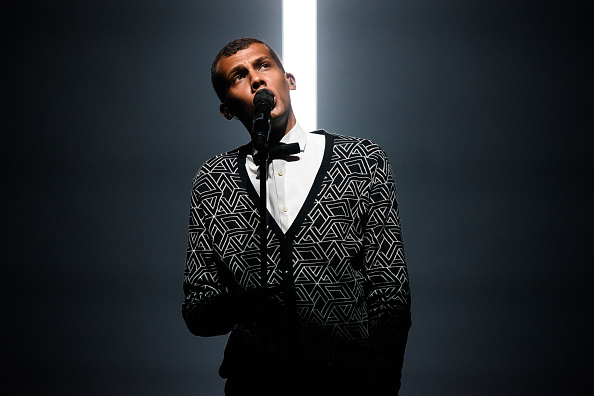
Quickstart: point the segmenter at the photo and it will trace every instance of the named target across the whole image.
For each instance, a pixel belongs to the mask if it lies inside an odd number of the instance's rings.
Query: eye
[[[238,82],[246,77],[244,73],[239,73],[235,75],[232,80],[234,84],[235,83]]]
[[[262,63],[260,66],[260,70],[269,68],[271,67],[270,63]]]

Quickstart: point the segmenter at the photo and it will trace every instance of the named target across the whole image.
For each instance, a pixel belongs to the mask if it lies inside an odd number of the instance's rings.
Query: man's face
[[[260,89],[266,88],[275,95],[274,105],[271,112],[271,118],[272,130],[277,133],[284,134],[289,131],[296,122],[291,107],[290,91],[296,88],[294,77],[289,73],[283,72],[272,57],[267,47],[259,43],[254,43],[247,48],[227,57],[223,57],[218,64],[218,71],[228,83],[225,102],[221,104],[221,113],[227,118],[237,117],[250,132],[254,111],[253,99],[256,92]]]

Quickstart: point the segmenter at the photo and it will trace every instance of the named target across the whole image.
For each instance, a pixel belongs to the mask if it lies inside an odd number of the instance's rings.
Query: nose
[[[266,82],[265,80],[260,73],[254,73],[251,80],[252,87],[252,91],[254,92],[258,90],[261,86],[266,86]]]

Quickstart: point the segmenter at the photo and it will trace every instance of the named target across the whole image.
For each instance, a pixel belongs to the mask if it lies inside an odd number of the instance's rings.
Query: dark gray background
[[[587,324],[592,311],[590,290],[592,255],[592,107],[591,16],[585,6],[565,1],[318,1],[318,80],[319,126],[333,132],[373,139],[387,151],[395,171],[413,296],[413,320],[403,374],[402,395],[496,395],[571,394],[583,389],[593,369]],[[5,375],[25,394],[222,395],[217,371],[226,337],[196,338],[187,331],[180,312],[191,179],[202,163],[211,156],[244,143],[249,137],[238,122],[227,122],[218,112],[218,101],[209,83],[209,65],[220,48],[235,37],[256,36],[281,53],[281,1],[213,1],[98,1],[8,2],[3,22],[3,180],[9,185],[3,194],[2,351]]]

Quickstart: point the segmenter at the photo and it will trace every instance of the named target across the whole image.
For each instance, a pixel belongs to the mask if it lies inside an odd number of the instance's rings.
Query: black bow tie
[[[285,144],[279,144],[269,147],[268,152],[268,163],[275,159],[285,159],[288,155],[296,154],[300,152],[300,147],[298,143],[289,143]],[[260,156],[256,154],[253,157],[254,162],[256,165],[260,165]]]

